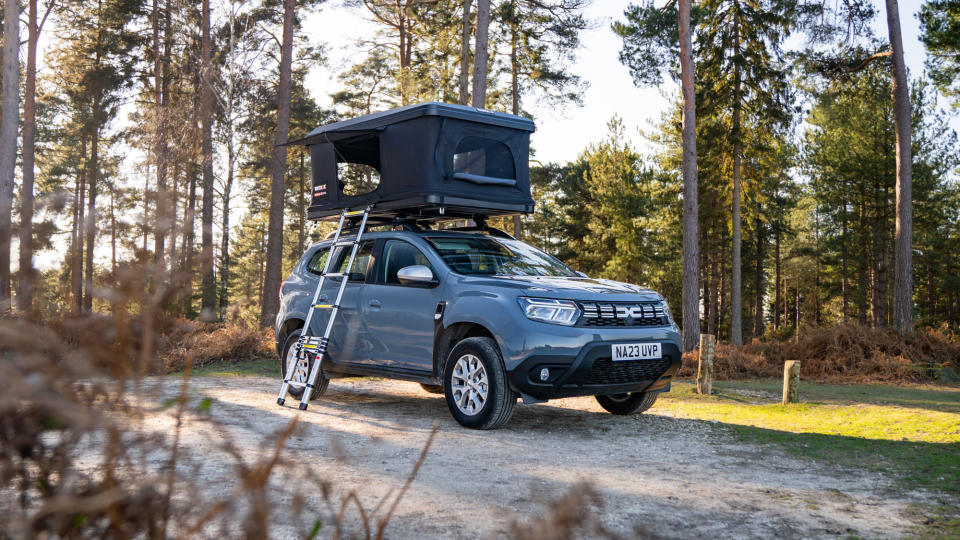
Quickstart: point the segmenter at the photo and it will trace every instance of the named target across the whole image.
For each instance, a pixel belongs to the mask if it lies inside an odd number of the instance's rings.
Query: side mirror
[[[584,278],[588,278],[589,276],[583,272],[579,271],[576,271],[576,274],[580,277]]]
[[[397,273],[397,277],[400,283],[408,285],[428,285],[437,283],[432,271],[427,266],[421,265],[412,265],[400,269]]]

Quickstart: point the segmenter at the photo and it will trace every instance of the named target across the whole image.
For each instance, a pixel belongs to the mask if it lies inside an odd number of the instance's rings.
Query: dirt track
[[[387,528],[388,538],[493,537],[507,534],[511,521],[524,522],[544,512],[545,504],[564,495],[580,481],[590,481],[603,497],[597,518],[608,530],[632,538],[639,524],[646,533],[658,537],[781,538],[849,536],[888,537],[906,535],[913,523],[904,516],[908,503],[923,501],[923,493],[902,494],[887,478],[861,471],[819,467],[812,462],[788,458],[776,449],[739,444],[721,427],[707,422],[669,417],[655,407],[645,415],[618,418],[603,412],[592,398],[567,399],[536,406],[518,406],[510,423],[499,431],[481,432],[463,429],[451,419],[442,396],[428,394],[412,383],[360,379],[332,380],[327,394],[304,412],[275,405],[276,380],[258,377],[200,378],[191,381],[192,399],[213,398],[211,413],[218,425],[214,434],[210,423],[187,421],[181,438],[189,460],[183,466],[196,466],[203,481],[221,491],[232,482],[233,464],[206,459],[224,438],[231,438],[248,460],[271,452],[275,433],[297,415],[301,426],[287,444],[288,450],[333,484],[334,498],[355,489],[368,509],[390,490],[399,490],[413,466],[435,420],[439,420],[439,432],[423,468]],[[145,428],[168,431],[173,424],[169,410],[147,418]],[[150,384],[170,397],[179,385],[169,378]],[[279,478],[274,482],[283,500],[290,500],[291,487]],[[276,530],[282,538],[296,534],[281,523]],[[308,501],[319,507],[319,497]]]

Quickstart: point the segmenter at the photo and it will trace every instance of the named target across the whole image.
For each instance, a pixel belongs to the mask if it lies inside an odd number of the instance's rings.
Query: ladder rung
[[[357,210],[355,211],[349,211],[344,214],[347,216],[351,216],[364,214],[367,210]]]
[[[347,274],[340,272],[329,272],[331,273],[323,274],[324,277],[331,278],[341,278],[345,276]]]
[[[334,244],[336,247],[340,247],[351,246],[357,243],[356,240],[342,240],[344,241],[339,241]]]
[[[314,307],[318,309],[328,309],[337,308],[338,306],[331,304],[316,304]]]

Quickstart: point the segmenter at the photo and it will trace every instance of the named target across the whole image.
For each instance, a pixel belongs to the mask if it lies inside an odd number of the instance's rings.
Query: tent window
[[[466,137],[460,141],[455,150],[453,164],[454,173],[464,173],[487,177],[510,179],[516,178],[514,159],[508,146],[501,142],[491,139],[480,137]]]
[[[380,175],[379,171],[370,165],[358,163],[338,163],[338,178],[340,183],[341,191],[344,195],[352,196],[361,195],[374,191],[379,186],[380,180]]]
[[[334,142],[337,164],[337,175],[341,194],[348,196],[355,196],[369,193],[378,188],[380,181],[380,152],[379,135],[375,133],[361,135]]]

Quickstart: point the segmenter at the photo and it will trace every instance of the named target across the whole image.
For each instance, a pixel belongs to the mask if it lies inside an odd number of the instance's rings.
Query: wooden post
[[[784,366],[784,372],[782,402],[783,404],[792,403],[796,403],[800,401],[799,396],[800,371],[801,365],[800,361],[792,360],[786,360]]]
[[[709,395],[712,391],[713,363],[715,348],[715,336],[710,334],[701,334],[700,338],[699,361],[697,380],[697,392],[700,394]]]

